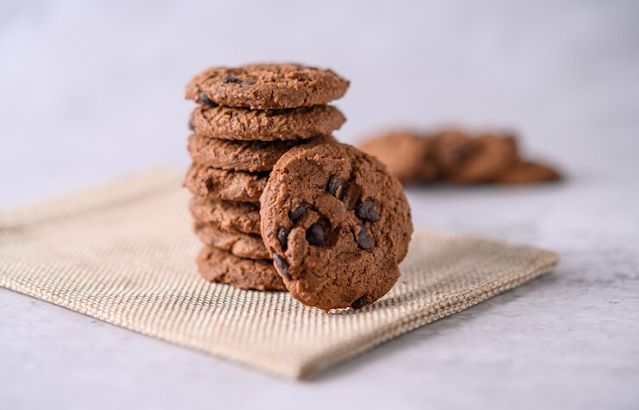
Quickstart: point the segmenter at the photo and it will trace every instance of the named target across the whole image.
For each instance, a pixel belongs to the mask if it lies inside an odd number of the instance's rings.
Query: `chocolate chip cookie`
[[[195,220],[209,223],[215,227],[224,231],[252,234],[260,234],[260,222],[259,203],[242,202],[224,201],[195,197],[190,200],[190,210]]]
[[[194,226],[194,230],[202,242],[208,246],[227,251],[238,257],[253,259],[269,259],[270,257],[262,240],[259,235],[239,233],[237,232],[227,232],[219,229],[209,223],[195,221]]]
[[[533,183],[557,181],[562,179],[561,175],[555,170],[547,166],[540,163],[522,161],[517,163],[512,167],[501,174],[495,181],[496,183],[505,184],[528,184]]]
[[[359,308],[372,303],[387,293],[399,277],[398,263],[405,257],[412,232],[410,209],[399,181],[388,173],[387,169],[379,160],[351,146],[340,144],[320,144],[311,147],[307,146],[296,147],[282,156],[275,166],[261,199],[261,230],[263,239],[278,271],[292,296],[307,305],[325,310],[348,307]]]
[[[241,108],[201,106],[195,109],[192,116],[193,130],[197,133],[208,137],[233,140],[264,141],[306,139],[314,137],[331,135],[332,132],[340,128],[346,120],[344,116],[337,108],[327,105],[316,105],[316,106],[274,110],[253,110]]]
[[[193,163],[187,174],[184,184],[195,196],[231,201],[258,202],[268,179],[268,172],[258,173],[253,173],[241,171],[229,171],[201,165]]]
[[[368,140],[358,147],[363,151],[376,157],[387,166],[390,173],[395,176],[404,184],[411,184],[432,181],[439,175],[435,162],[433,144],[430,139],[424,138],[415,132],[404,130],[396,130]]]
[[[262,260],[246,259],[235,256],[228,252],[210,247],[204,247],[201,251],[197,258],[197,264],[200,274],[208,281],[223,283],[232,285],[237,288],[247,290],[278,290],[282,291],[286,289],[280,277],[274,268],[270,260]]]
[[[188,151],[195,163],[222,169],[255,172],[270,171],[280,157],[294,146],[312,143],[334,141],[333,136],[313,138],[302,140],[274,141],[269,142],[255,141],[244,141],[226,140],[204,137],[194,133],[188,140]]]
[[[187,86],[185,97],[204,105],[219,105],[231,107],[247,107],[253,109],[278,109],[304,107],[328,103],[343,96],[350,83],[332,71],[295,64],[255,64],[235,68],[221,67],[212,67],[193,78]]]

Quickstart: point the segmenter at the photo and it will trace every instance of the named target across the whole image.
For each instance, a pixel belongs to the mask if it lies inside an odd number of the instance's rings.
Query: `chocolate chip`
[[[327,232],[325,226],[321,222],[317,222],[312,225],[307,229],[306,234],[306,238],[311,245],[318,246],[323,246],[326,244],[327,236]]]
[[[453,159],[456,162],[461,162],[465,160],[469,157],[470,153],[469,147],[466,145],[465,145],[457,147],[452,153]]]
[[[287,260],[279,255],[280,254],[274,254],[274,265],[277,270],[285,279],[290,280],[291,278],[288,272],[288,269],[289,265]]]
[[[223,84],[234,83],[240,83],[243,82],[239,79],[232,76],[226,76],[221,80]]]
[[[278,240],[283,250],[287,250],[287,239],[290,231],[288,228],[284,227],[280,227],[278,230],[277,235]]]
[[[371,200],[367,199],[366,201],[360,202],[356,208],[356,215],[363,220],[368,221],[374,222],[379,220],[379,214],[376,204]]]
[[[300,204],[295,210],[291,210],[289,213],[289,217],[293,222],[300,218],[306,211],[306,206],[305,208],[304,204]]]
[[[366,305],[367,300],[365,295],[355,301],[351,304],[351,308],[355,309],[356,310],[360,309]]]
[[[188,129],[192,131],[194,131],[194,124],[192,115],[189,119],[188,124]]]
[[[341,200],[343,197],[343,191],[344,181],[342,178],[336,177],[332,177],[329,181],[328,185],[327,186],[327,192],[339,199]]]
[[[267,148],[271,146],[268,142],[259,142],[254,144],[254,147],[260,150],[266,149]]]
[[[235,118],[238,117],[239,113],[235,112],[233,112],[231,116],[233,117],[231,118]]]
[[[200,92],[199,95],[199,99],[201,104],[204,105],[213,106],[217,106],[217,104],[211,100],[205,92]]]
[[[267,117],[272,117],[286,114],[290,112],[289,110],[281,109],[268,109],[270,110],[265,110],[264,112]]]
[[[214,192],[216,188],[215,182],[211,179],[207,179],[205,182],[205,185],[208,192]]]
[[[360,248],[365,249],[369,249],[374,246],[375,242],[373,237],[369,234],[365,226],[364,225],[360,225],[360,230],[357,237],[357,242]]]
[[[247,86],[254,85],[255,83],[255,81],[246,80],[248,81],[244,81],[240,83],[240,86]]]

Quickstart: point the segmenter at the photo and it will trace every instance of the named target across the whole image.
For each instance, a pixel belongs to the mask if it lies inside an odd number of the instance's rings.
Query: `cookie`
[[[438,174],[435,162],[432,141],[414,132],[402,130],[397,130],[369,139],[358,147],[363,151],[376,157],[387,166],[390,173],[396,177],[404,184],[411,184],[435,180]]]
[[[269,259],[269,255],[263,242],[260,236],[234,232],[226,232],[215,227],[209,223],[199,222],[194,222],[194,230],[203,243],[208,246],[227,251],[238,257],[253,259]]]
[[[294,148],[280,158],[271,174],[260,203],[262,237],[278,271],[292,296],[304,304],[325,310],[348,307],[359,308],[372,303],[387,293],[399,277],[398,263],[405,257],[412,230],[410,209],[400,183],[379,160],[351,146],[342,144],[319,144],[311,147],[305,146]]]
[[[275,164],[280,157],[294,146],[312,143],[334,141],[332,136],[315,138],[303,140],[275,141],[270,142],[252,141],[237,141],[208,138],[194,133],[188,140],[188,150],[190,155],[196,163],[221,169],[256,172],[272,170]]]
[[[279,109],[305,107],[328,103],[343,96],[350,83],[332,71],[295,64],[255,64],[235,68],[221,67],[212,67],[192,79],[186,87],[186,98],[205,105],[219,105],[231,107],[245,107],[253,109]]]
[[[286,289],[280,277],[274,268],[271,261],[265,260],[257,260],[240,258],[225,251],[210,247],[204,247],[199,254],[197,258],[197,265],[200,273],[207,281],[229,284],[237,288],[245,290],[278,290],[282,291]]]
[[[326,105],[318,105],[310,107],[303,107],[291,109],[267,110],[253,110],[241,108],[201,106],[194,110],[192,118],[193,130],[197,133],[208,137],[232,140],[259,141],[306,139],[319,136],[327,136],[342,126],[346,119],[342,113],[335,107]]]
[[[241,171],[234,171],[224,170],[206,166],[202,166],[195,163],[191,165],[184,182],[184,186],[192,193],[196,196],[222,200],[250,202],[258,202],[268,179],[268,172],[262,173],[253,173]]]
[[[209,223],[213,226],[224,231],[252,234],[260,234],[260,221],[259,204],[257,203],[214,200],[197,197],[193,197],[190,203],[190,210],[195,220]]]
[[[469,137],[457,131],[452,130],[443,132],[433,137],[436,160],[444,181],[455,183],[480,183],[491,182],[507,169],[513,166],[518,160],[517,146],[514,137],[485,134],[475,138]]]
[[[502,184],[525,184],[545,182],[557,181],[562,179],[561,175],[555,170],[545,165],[538,163],[521,161],[496,178],[494,182]]]

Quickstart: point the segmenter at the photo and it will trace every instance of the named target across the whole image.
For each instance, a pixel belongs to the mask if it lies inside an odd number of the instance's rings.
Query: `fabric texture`
[[[528,246],[513,245],[486,239],[419,228],[415,231],[408,256],[401,266],[401,277],[392,290],[376,303],[357,311],[342,310],[324,314],[321,310],[304,307],[284,292],[241,291],[226,285],[208,283],[196,272],[195,257],[201,246],[193,232],[188,207],[189,194],[181,187],[182,174],[167,170],[156,170],[143,175],[120,180],[107,186],[40,204],[0,213],[0,286],[17,291],[134,331],[233,360],[293,379],[307,377],[415,328],[460,311],[550,271],[558,264],[558,255]]]

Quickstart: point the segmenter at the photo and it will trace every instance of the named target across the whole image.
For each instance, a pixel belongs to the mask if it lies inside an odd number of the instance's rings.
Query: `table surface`
[[[132,6],[91,6],[60,2],[47,7],[24,6],[27,2],[11,2],[0,18],[0,117],[0,208],[12,207],[84,187],[161,162],[186,168],[184,120],[192,106],[181,100],[181,88],[189,76],[215,59],[231,63],[259,59],[285,59],[289,54],[306,62],[322,61],[339,69],[354,81],[347,97],[339,104],[350,120],[336,136],[351,143],[370,130],[393,123],[432,124],[455,118],[471,125],[506,124],[524,131],[525,146],[558,162],[569,178],[562,184],[521,187],[437,187],[408,189],[415,224],[541,246],[558,251],[562,260],[555,272],[453,316],[415,330],[303,383],[284,380],[220,359],[137,334],[4,289],[0,289],[0,407],[6,409],[38,408],[95,409],[242,408],[338,408],[635,409],[639,406],[639,258],[639,114],[639,35],[636,3],[531,2],[515,7],[506,2],[488,2],[468,10],[457,2],[406,3],[401,7],[381,6],[363,18],[355,18],[357,8],[330,1],[316,12],[319,20],[335,17],[331,33],[323,35],[319,23],[300,19],[307,6],[273,16],[272,45],[254,41],[261,31],[258,19],[230,45],[193,35],[191,27],[205,27],[216,10],[201,14],[164,4],[152,10]],[[314,49],[285,33],[308,26]],[[398,78],[398,68],[410,87],[381,84],[379,78]],[[235,32],[232,20],[212,18],[220,32]],[[252,3],[256,14],[267,14],[277,1]],[[399,48],[396,44],[412,44],[425,56],[436,52],[436,60]],[[396,23],[391,31],[378,32],[387,19]],[[395,102],[379,104],[378,92]],[[216,5],[231,14],[231,5]]]

